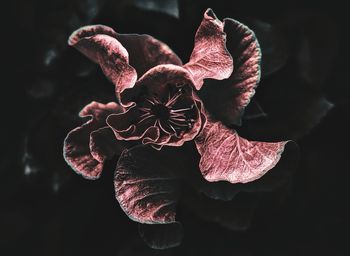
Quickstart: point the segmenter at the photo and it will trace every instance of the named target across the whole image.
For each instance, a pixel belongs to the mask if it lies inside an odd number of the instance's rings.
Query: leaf
[[[224,28],[223,23],[219,20],[217,18],[212,10],[208,9],[204,14],[204,18],[197,31],[195,37],[194,49],[193,50],[189,62],[183,66],[191,73],[197,90],[201,89],[203,83],[203,79],[208,78],[221,80],[227,78],[231,75],[233,68],[232,58],[226,48],[226,36],[223,30]]]
[[[187,193],[188,197],[184,198],[184,202],[187,207],[199,217],[207,221],[217,223],[221,226],[234,231],[246,231],[250,227],[253,217],[256,208],[258,204],[257,197],[252,195],[238,195],[233,201],[229,201],[225,202],[208,198],[202,195],[196,195],[192,193]]]
[[[281,157],[287,142],[265,142],[249,141],[243,138],[239,137],[236,131],[229,129],[219,122],[214,122],[209,119],[206,125],[195,141],[198,151],[201,156],[199,167],[205,179],[209,181],[220,181],[224,180],[233,183],[245,183],[253,181],[260,178],[277,164]]]
[[[136,6],[142,9],[151,11],[155,11],[167,14],[176,18],[179,18],[179,10],[178,1],[176,0],[132,0],[131,2]]]
[[[285,66],[289,56],[289,51],[286,36],[283,29],[277,25],[273,24],[260,20],[252,19],[254,20],[247,20],[247,23],[249,26],[255,33],[260,45],[262,54],[263,56],[261,66],[262,76],[266,77],[276,72]]]
[[[239,128],[240,135],[253,140],[259,139],[270,140],[274,139],[283,140],[287,138],[293,140],[298,140],[309,134],[313,128],[317,126],[334,106],[328,99],[323,96],[320,92],[309,86],[293,76],[284,74],[281,72],[270,79],[262,81],[262,85],[259,90],[255,98],[263,109],[266,114],[266,118],[254,119],[245,119],[245,125]]]
[[[180,245],[182,241],[183,237],[183,228],[180,222],[175,222],[168,224],[139,224],[139,232],[141,237],[146,243],[150,247],[154,249],[166,249],[176,247]]]
[[[149,146],[137,146],[131,149],[125,150],[120,156],[115,173],[114,183],[115,187],[116,197],[121,207],[131,219],[140,223],[157,224],[171,223],[175,222],[175,210],[180,191],[179,175],[176,171],[176,166],[169,151],[165,149],[158,151]]]
[[[329,77],[335,64],[339,46],[339,33],[337,25],[329,16],[322,14],[316,14],[314,13],[308,16],[299,26],[302,35],[298,37],[296,59],[298,66],[300,77],[307,83],[319,87],[323,85]]]

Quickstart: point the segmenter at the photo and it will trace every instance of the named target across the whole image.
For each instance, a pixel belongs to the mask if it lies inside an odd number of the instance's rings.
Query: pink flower
[[[181,192],[181,180],[186,172],[196,172],[198,168],[205,179],[210,182],[225,181],[233,184],[250,182],[259,179],[279,162],[287,142],[265,142],[249,141],[239,136],[236,131],[227,127],[234,124],[239,125],[243,111],[254,94],[260,78],[260,66],[261,54],[258,42],[250,29],[233,19],[226,19],[222,22],[216,17],[212,10],[208,8],[196,33],[193,52],[185,65],[168,46],[148,35],[119,34],[109,27],[98,25],[82,27],[70,36],[68,43],[99,65],[106,76],[115,86],[117,101],[105,104],[92,102],[81,111],[80,116],[92,118],[88,122],[70,132],[65,139],[64,148],[64,156],[67,162],[78,173],[89,179],[99,178],[105,161],[116,155],[120,155],[115,172],[115,185],[116,197],[122,208],[130,218],[140,223],[162,224],[175,222],[175,206]],[[184,161],[187,147],[196,147],[201,158],[193,169],[187,167],[188,161]],[[210,105],[209,111],[205,108],[206,104]]]

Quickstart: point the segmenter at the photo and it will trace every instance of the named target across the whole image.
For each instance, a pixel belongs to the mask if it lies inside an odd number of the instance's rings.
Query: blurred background
[[[5,45],[2,53],[5,70],[1,87],[1,101],[0,216],[0,255],[117,255],[222,255],[349,255],[348,239],[349,193],[349,155],[350,131],[349,36],[347,7],[343,1],[293,1],[147,0],[59,0],[43,1],[15,0],[3,8],[3,41]],[[205,204],[197,207],[195,202],[179,202],[177,218],[184,224],[185,234],[181,245],[176,248],[158,251],[149,248],[139,236],[137,225],[124,214],[114,197],[113,178],[114,167],[111,163],[100,180],[92,182],[83,179],[72,171],[62,157],[63,140],[68,131],[82,123],[77,114],[82,107],[93,100],[105,102],[113,100],[113,88],[105,78],[99,68],[75,50],[67,47],[67,39],[72,31],[86,24],[106,24],[120,33],[149,34],[166,43],[186,62],[192,50],[194,35],[207,7],[211,7],[220,19],[228,17],[241,21],[254,30],[262,48],[262,79],[255,96],[245,114],[243,126],[237,128],[242,136],[251,139],[268,140],[293,139],[299,144],[301,157],[298,168],[285,188],[254,195],[254,207],[247,207],[238,217],[235,207]],[[251,198],[251,192],[237,199],[245,205]],[[209,207],[214,207],[217,212],[205,214]]]

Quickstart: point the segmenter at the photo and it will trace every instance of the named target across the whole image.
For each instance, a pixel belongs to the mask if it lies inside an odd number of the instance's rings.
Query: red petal
[[[179,83],[183,83],[187,84],[191,87],[193,87],[193,81],[190,73],[185,69],[183,67],[171,64],[166,64],[162,65],[158,65],[154,67],[149,70],[138,80],[136,84],[132,89],[128,89],[124,91],[121,95],[121,102],[123,106],[131,106],[137,97],[142,93],[142,89],[147,89],[149,95],[155,94],[160,101],[164,101],[168,96],[169,89],[168,84],[170,83],[174,84]]]
[[[202,87],[203,79],[208,78],[221,80],[229,77],[233,70],[233,63],[232,58],[226,47],[226,35],[223,30],[224,28],[223,23],[219,20],[217,18],[212,10],[208,9],[205,13],[202,21],[196,33],[195,38],[194,48],[189,61],[189,62],[183,66],[192,74],[196,89],[198,90]]]
[[[97,122],[103,122],[104,125],[106,119],[110,114],[122,112],[123,108],[118,104],[114,102],[110,102],[106,104],[101,103],[93,101],[87,105],[80,111],[79,116],[82,117],[89,117],[96,121]]]
[[[78,48],[78,44],[82,39],[91,38],[98,35],[104,35],[114,38],[109,40],[110,41],[116,40],[115,41],[122,44],[121,48],[119,44],[117,47],[121,54],[121,56],[125,62],[130,64],[136,70],[139,77],[140,77],[148,70],[160,64],[172,64],[181,66],[182,63],[179,57],[164,43],[148,35],[128,34],[117,34],[112,28],[102,25],[93,25],[80,28],[71,35],[68,41],[69,45],[77,47],[81,52],[87,56],[93,61],[100,64],[99,60],[96,55],[95,47],[91,49]],[[129,69],[127,73],[133,74]],[[111,44],[118,45],[114,42]],[[110,66],[108,62],[106,66]],[[102,49],[104,47],[97,47]]]
[[[92,102],[85,107],[80,113],[80,117],[91,117],[91,120],[79,127],[72,130],[65,139],[63,152],[66,162],[71,166],[74,171],[88,179],[97,179],[101,174],[103,167],[103,162],[106,158],[110,157],[112,153],[105,149],[105,145],[101,145],[97,142],[99,141],[107,139],[100,136],[103,134],[98,134],[98,140],[96,140],[97,133],[90,138],[90,134],[94,131],[106,126],[105,121],[106,117],[110,114],[122,111],[121,107],[115,103],[104,104],[96,102]],[[92,147],[95,158],[90,152],[90,146]],[[117,146],[113,146],[115,149],[121,147],[118,144]],[[117,140],[113,136],[114,141],[117,145]]]
[[[199,165],[202,174],[207,181],[227,181],[233,183],[245,183],[253,181],[260,178],[277,164],[280,159],[287,141],[279,142],[263,142],[249,141],[238,136],[237,132],[226,127],[220,122],[215,122],[208,120],[205,127],[200,134],[195,140],[196,145],[201,157]]]
[[[107,78],[116,86],[117,95],[126,88],[130,88],[134,86],[137,76],[135,69],[128,64],[128,53],[118,40],[112,36],[117,35],[112,29],[101,25],[94,26],[89,26],[83,27],[73,32],[68,41],[69,45],[73,46],[93,61],[101,66],[102,69]]]
[[[91,154],[96,160],[102,163],[106,160],[111,158],[115,155],[119,155],[125,149],[126,145],[121,141],[116,140],[115,136],[113,132],[110,127],[107,126],[92,132],[90,135],[90,141],[89,145]]]
[[[227,47],[233,59],[235,66],[235,68],[231,76],[226,80],[220,83],[214,81],[203,88],[201,95],[206,107],[216,118],[221,120],[227,124],[235,124],[240,125],[244,108],[249,104],[251,97],[255,94],[255,89],[260,80],[260,68],[261,54],[260,47],[253,31],[239,22],[232,19],[224,19],[224,29],[227,35]]]
[[[128,34],[118,34],[117,38],[127,50],[129,54],[129,60],[130,64],[135,68],[139,77],[140,77],[147,71],[153,67],[163,64],[172,64],[181,66],[182,62],[178,56],[170,49],[168,45],[148,35]]]
[[[172,159],[171,154],[165,150],[157,151],[148,146],[138,146],[129,150],[125,150],[120,157],[116,168],[114,184],[115,184],[116,197],[125,213],[133,220],[141,223],[158,224],[175,222],[175,205],[178,199],[179,191],[179,181],[176,170],[172,171],[175,167],[168,163]]]
[[[95,179],[99,178],[103,168],[103,163],[99,162],[91,155],[89,147],[89,137],[92,129],[88,123],[84,125],[73,130],[69,132],[64,142],[64,157],[66,161],[71,167],[73,170],[87,179]]]
[[[100,34],[108,35],[112,37],[116,37],[117,33],[111,28],[107,26],[103,25],[91,25],[89,26],[84,26],[77,30],[72,33],[68,40],[68,44],[72,46],[74,46],[76,44],[83,38],[89,37]]]
[[[142,138],[148,138],[144,141],[156,141],[159,137],[159,131],[157,127],[152,126],[156,120],[151,119],[151,121],[146,121],[136,125],[135,121],[141,114],[135,104],[134,106],[130,107],[127,111],[123,113],[109,115],[107,119],[107,123],[113,131],[117,139],[122,140],[138,140]]]

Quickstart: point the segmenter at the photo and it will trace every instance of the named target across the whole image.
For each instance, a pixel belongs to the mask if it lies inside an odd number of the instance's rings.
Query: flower
[[[105,104],[93,102],[86,106],[80,113],[80,117],[91,117],[88,122],[70,132],[65,139],[64,148],[64,156],[66,160],[76,172],[89,179],[99,178],[103,169],[104,162],[115,155],[119,156],[114,178],[115,191],[116,197],[121,207],[130,218],[140,223],[151,224],[165,224],[176,223],[175,216],[176,203],[180,198],[182,181],[191,172],[200,172],[208,183],[214,184],[218,181],[225,181],[232,184],[249,183],[262,177],[278,163],[288,142],[265,142],[249,141],[239,136],[231,125],[240,125],[244,109],[254,94],[260,79],[260,66],[261,54],[258,42],[253,32],[249,28],[235,20],[227,18],[222,22],[216,17],[212,10],[208,8],[195,36],[194,48],[188,62],[183,65],[180,59],[168,46],[148,35],[119,34],[107,26],[101,25],[87,26],[79,29],[70,36],[68,43],[99,65],[106,76],[115,86],[117,101]],[[186,157],[188,148],[197,149],[198,159]]]
[[[190,74],[183,68],[169,64],[162,64],[151,69],[139,79],[133,88],[126,89],[120,97],[127,102],[128,109],[124,112],[117,114],[110,115],[107,119],[107,123],[113,130],[117,139],[122,140],[141,140],[143,144],[150,144],[159,151],[163,145],[170,146],[181,146],[184,142],[193,140],[200,130],[205,119],[204,115],[201,115],[201,108],[202,104],[200,100],[193,91],[193,83]]]

